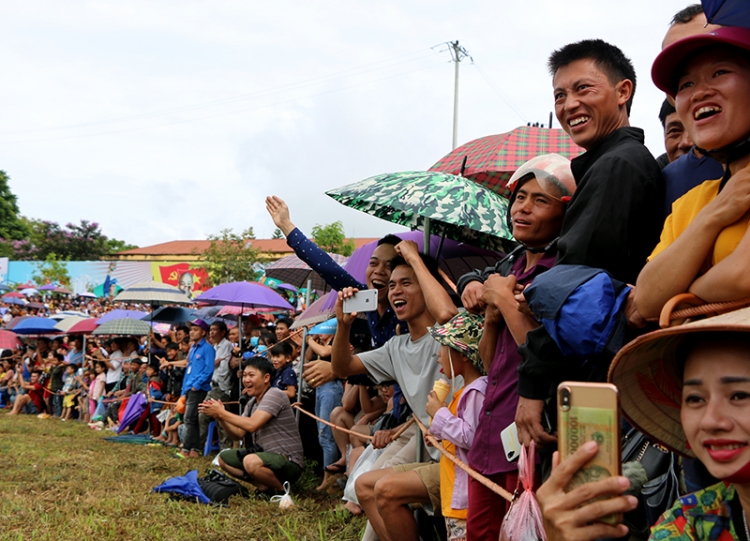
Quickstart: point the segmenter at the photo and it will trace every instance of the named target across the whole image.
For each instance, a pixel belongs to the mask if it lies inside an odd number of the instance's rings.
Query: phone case
[[[363,312],[373,311],[377,309],[377,300],[378,292],[374,289],[369,289],[356,292],[352,297],[345,298],[343,304],[343,309],[344,313]]]
[[[517,430],[516,423],[514,422],[501,432],[501,440],[506,459],[511,463],[519,458],[522,445],[519,440]]]
[[[620,475],[621,465],[621,449],[620,416],[618,402],[618,390],[614,385],[606,383],[564,382],[558,386],[558,448],[561,461],[575,453],[579,446],[591,440],[598,442],[599,448],[597,453],[574,477],[565,490],[570,491],[584,483],[592,482],[609,477]],[[603,522],[617,524],[621,518],[613,516],[604,518]]]

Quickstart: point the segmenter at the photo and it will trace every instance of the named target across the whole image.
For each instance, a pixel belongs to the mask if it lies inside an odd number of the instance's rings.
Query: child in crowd
[[[89,391],[94,376],[90,368],[85,368],[80,376],[76,377],[80,390],[78,397],[79,410],[80,420],[85,423],[90,423],[89,400]]]
[[[430,334],[442,345],[438,360],[442,372],[453,381],[459,375],[463,377],[464,387],[454,391],[451,402],[448,406],[439,398],[434,390],[429,393],[426,411],[433,419],[429,433],[441,440],[444,448],[465,462],[473,440],[487,386],[487,381],[478,348],[483,328],[483,318],[467,312],[461,312],[444,325],[436,325],[430,328]],[[440,480],[442,513],[445,518],[449,541],[466,541],[466,520],[468,512],[468,475],[443,456],[440,462]]]
[[[100,361],[96,361],[94,364],[95,377],[91,381],[89,389],[89,414],[93,416],[97,406],[97,403],[105,391],[105,381],[106,377],[105,373],[106,369],[106,365]]]
[[[297,377],[292,365],[293,347],[286,341],[275,344],[270,350],[271,361],[275,370],[275,373],[271,381],[271,386],[281,389],[292,401],[296,400],[297,392]]]
[[[60,393],[64,385],[64,376],[66,369],[64,362],[64,355],[55,351],[50,351],[48,356],[49,372],[49,388],[51,395],[51,403],[54,416],[60,418],[62,414],[63,404],[63,397]]]
[[[65,368],[65,373],[63,386],[61,391],[63,400],[62,405],[62,415],[61,420],[65,421],[69,419],[75,404],[75,399],[79,392],[75,374],[77,368],[75,364],[68,364]]]
[[[161,431],[161,426],[157,416],[158,412],[162,409],[162,405],[159,401],[163,399],[163,381],[159,378],[157,369],[152,365],[144,363],[145,374],[148,379],[147,386],[148,407],[143,412],[137,423],[132,431],[137,434],[141,432],[146,421],[150,418],[151,430],[152,437],[157,437]]]
[[[182,423],[182,413],[179,412],[175,403],[170,408],[170,412],[164,424],[166,426],[162,431],[160,436],[153,438],[154,440],[162,443],[169,447],[175,447],[179,444],[178,431],[179,427]]]

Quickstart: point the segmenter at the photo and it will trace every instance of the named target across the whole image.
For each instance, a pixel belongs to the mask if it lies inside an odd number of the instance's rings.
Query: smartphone
[[[377,309],[377,303],[378,291],[375,289],[369,289],[356,292],[353,296],[344,299],[343,304],[343,309],[344,313],[363,312],[373,311]]]
[[[621,461],[620,413],[618,403],[618,391],[614,385],[606,383],[562,382],[558,387],[558,448],[561,461],[575,453],[580,446],[591,440],[596,441],[599,447],[596,455],[578,471],[565,490],[570,491],[582,484],[620,475]],[[612,515],[600,519],[604,523],[615,524],[621,522],[621,516]]]
[[[519,458],[521,449],[522,446],[518,437],[517,427],[515,421],[501,432],[501,441],[507,462],[513,462]]]

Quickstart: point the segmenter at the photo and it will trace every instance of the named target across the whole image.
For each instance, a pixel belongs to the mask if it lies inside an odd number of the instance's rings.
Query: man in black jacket
[[[571,166],[578,187],[568,206],[559,240],[556,264],[582,265],[606,270],[619,281],[634,283],[649,254],[658,241],[662,225],[663,181],[656,161],[644,145],[643,130],[629,126],[629,115],[637,78],[631,62],[620,49],[600,40],[586,40],[565,46],[550,55],[549,66],[553,79],[556,116],[563,128],[586,153],[573,160]],[[564,379],[590,380],[593,373],[602,374],[602,364],[608,364],[609,359],[597,359],[598,367],[576,365],[565,358],[544,328],[540,327],[528,333],[526,343],[519,348],[524,360],[519,368],[519,402],[516,417],[519,436],[526,445],[532,438],[539,444],[550,443],[550,437],[541,425],[545,401],[554,396],[557,384]],[[632,297],[625,308],[630,322],[639,323],[639,314],[632,312]]]

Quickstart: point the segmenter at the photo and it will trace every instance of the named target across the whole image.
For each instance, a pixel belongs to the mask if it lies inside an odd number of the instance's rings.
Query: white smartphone
[[[513,462],[519,458],[521,449],[521,444],[518,435],[515,421],[501,432],[501,440],[506,458],[509,462]]]
[[[344,299],[343,304],[343,309],[344,313],[363,312],[373,311],[377,309],[377,303],[378,291],[375,289],[369,289],[356,292],[353,296]]]

